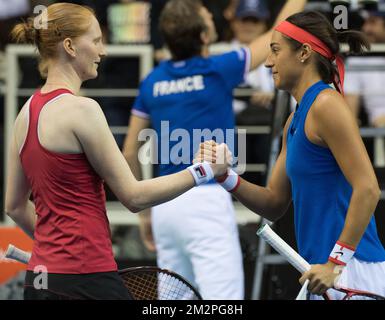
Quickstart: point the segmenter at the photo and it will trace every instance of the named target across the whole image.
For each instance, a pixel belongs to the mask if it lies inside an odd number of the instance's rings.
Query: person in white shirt
[[[345,78],[345,91],[348,104],[358,118],[362,98],[363,105],[368,116],[369,125],[376,127],[385,127],[385,94],[383,87],[385,80],[385,69],[378,66],[385,66],[385,56],[375,56],[371,57],[351,57],[347,59],[346,64],[347,70]],[[366,35],[372,44],[381,43],[385,43],[385,12],[376,12],[366,12],[366,18],[362,30]]]
[[[234,50],[250,44],[253,40],[261,35],[268,30],[267,22],[270,17],[270,13],[267,7],[265,0],[239,0],[234,12],[231,22],[231,27],[234,37],[231,43]],[[249,101],[244,101],[235,99],[233,103],[233,108],[235,113],[239,113],[246,109],[249,103],[255,105],[268,109],[270,107],[274,94],[274,83],[269,69],[261,65],[261,66],[247,73],[245,80],[242,86],[254,88],[255,90]]]

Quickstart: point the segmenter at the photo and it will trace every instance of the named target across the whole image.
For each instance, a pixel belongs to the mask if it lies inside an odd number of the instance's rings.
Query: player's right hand
[[[194,163],[199,162],[209,162],[213,170],[214,177],[222,176],[227,173],[227,169],[232,165],[233,159],[232,154],[228,147],[225,143],[219,144],[212,140],[206,141],[200,144],[199,149],[194,158]]]

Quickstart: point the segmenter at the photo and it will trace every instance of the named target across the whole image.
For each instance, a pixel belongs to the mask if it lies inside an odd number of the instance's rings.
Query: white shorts
[[[155,207],[152,210],[152,226],[157,252],[158,267],[169,269],[179,274],[196,286],[204,299],[244,299],[244,286],[243,263],[234,209],[230,195],[219,185],[214,184],[196,187],[175,199]]]
[[[385,262],[367,262],[359,260],[353,257],[348,263],[346,267],[343,270],[336,285],[342,288],[366,291],[385,297]],[[335,290],[331,289],[326,293],[334,300],[341,300],[345,295],[345,294]],[[310,299],[317,300],[322,299],[319,296],[311,295]]]

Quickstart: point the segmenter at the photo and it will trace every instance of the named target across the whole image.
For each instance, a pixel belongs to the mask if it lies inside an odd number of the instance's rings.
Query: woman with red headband
[[[245,181],[232,172],[221,180],[227,190],[232,190],[234,196],[253,211],[272,221],[279,219],[286,211],[292,200],[295,212],[295,230],[299,252],[313,267],[299,279],[302,284],[309,278],[308,290],[313,294],[321,295],[338,282],[339,286],[370,291],[385,296],[385,251],[378,237],[373,213],[379,200],[380,191],[377,180],[354,118],[343,96],[344,66],[339,54],[340,42],[348,42],[352,53],[361,53],[368,44],[361,33],[354,31],[337,32],[322,14],[315,12],[302,12],[292,16],[277,26],[272,36],[270,53],[265,65],[272,70],[275,86],[292,94],[298,103],[296,111],[291,114],[284,128],[282,148],[267,187],[263,188]],[[201,145],[202,159],[210,161],[214,159],[209,153],[214,145],[212,141]],[[340,298],[335,290],[329,290],[333,298]],[[330,87],[332,82],[337,91]]]

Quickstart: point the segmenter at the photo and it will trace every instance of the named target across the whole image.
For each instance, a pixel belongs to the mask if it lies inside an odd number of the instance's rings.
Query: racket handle
[[[268,224],[264,224],[257,232],[258,237],[259,236],[268,243],[280,254],[294,267],[301,273],[308,271],[311,267],[309,263],[305,260],[292,248],[281,238],[272,230]]]
[[[280,254],[294,267],[300,272],[303,273],[311,269],[311,265],[304,259],[292,248],[281,238],[272,230],[268,224],[264,224],[257,232],[257,235],[264,239],[268,243]],[[306,280],[299,293],[296,300],[303,300],[306,293],[309,280]],[[331,300],[326,292],[323,296],[325,300]]]
[[[29,253],[18,248],[11,244],[10,244],[7,249],[6,253],[5,254],[5,258],[12,259],[25,264],[29,264],[28,263],[31,257],[31,253]]]
[[[295,300],[307,300],[307,288],[309,283],[309,279],[308,278],[302,286],[300,291],[297,296]]]

